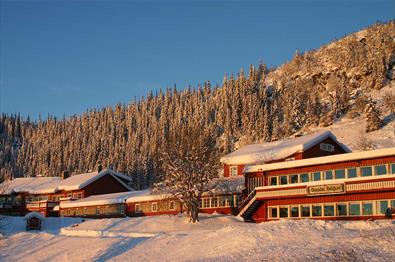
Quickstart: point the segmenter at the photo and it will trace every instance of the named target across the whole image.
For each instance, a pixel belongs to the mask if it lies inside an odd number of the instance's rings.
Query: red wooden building
[[[320,157],[289,162],[247,166],[244,171],[247,185],[258,177],[262,180],[262,186],[251,188],[250,192],[241,205],[239,215],[247,221],[259,222],[285,218],[348,219],[384,218],[387,208],[395,207],[395,147],[378,150]]]
[[[349,148],[337,140],[337,138],[329,131],[322,131],[306,135],[277,141],[264,143],[247,145],[221,158],[221,161],[224,166],[224,177],[243,175],[243,170],[246,165],[251,165],[290,161],[323,156],[345,153],[352,152]],[[254,181],[258,183],[253,186],[259,186],[261,181]]]

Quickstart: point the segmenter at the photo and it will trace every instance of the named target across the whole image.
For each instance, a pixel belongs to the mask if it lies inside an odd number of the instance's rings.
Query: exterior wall
[[[121,217],[125,217],[126,205],[122,203],[118,204],[103,205],[87,206],[75,207],[65,208],[61,208],[59,212],[59,215],[65,217],[79,217],[100,218]]]
[[[230,175],[230,167],[233,166],[237,166],[237,174],[238,176],[242,176],[243,174],[243,170],[245,166],[246,165],[230,165],[224,164],[224,177],[230,177],[231,173]]]
[[[137,202],[127,203],[127,215],[130,216],[153,216],[166,214],[170,214],[174,215],[182,212],[182,205],[179,200],[175,199],[166,199],[164,200],[157,200],[143,201]],[[170,210],[169,207],[171,201],[174,201],[174,210]],[[153,203],[157,203],[157,211],[153,211],[152,208]],[[140,205],[140,212],[136,212],[136,205]]]
[[[346,153],[343,148],[339,146],[340,145],[331,138],[329,137],[309,148],[302,153],[303,154],[302,159],[304,159],[316,157],[333,155],[338,154]],[[320,149],[320,143],[324,143],[333,145],[334,147],[334,151],[332,152],[324,151]]]
[[[117,181],[114,177],[109,174],[108,174],[86,186],[84,189],[85,192],[84,197],[87,197],[93,195],[105,194],[123,192],[129,191],[124,186]]]

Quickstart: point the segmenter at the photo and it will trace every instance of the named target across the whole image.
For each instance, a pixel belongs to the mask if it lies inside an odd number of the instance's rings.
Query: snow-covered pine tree
[[[375,102],[370,98],[367,103],[366,107],[365,108],[365,113],[367,121],[366,128],[366,132],[369,132],[377,130],[382,126],[382,121],[380,118],[380,113],[376,106]]]

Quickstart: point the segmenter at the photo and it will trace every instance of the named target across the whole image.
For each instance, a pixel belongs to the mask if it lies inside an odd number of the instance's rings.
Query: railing
[[[256,194],[256,190],[254,188],[247,197],[242,201],[238,207],[239,211],[240,210],[246,206],[244,205],[247,205],[251,200],[252,199],[254,198]]]

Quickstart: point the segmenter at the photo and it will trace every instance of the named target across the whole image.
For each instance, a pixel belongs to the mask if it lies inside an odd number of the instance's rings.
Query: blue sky
[[[279,65],[291,59],[297,49],[303,51],[319,47],[326,43],[379,21],[394,19],[395,1],[373,1],[266,1],[262,2],[252,1],[231,2],[221,1],[152,2],[134,1],[97,2],[93,1],[54,2],[36,1],[0,1],[0,111],[10,113],[18,112],[35,120],[40,113],[44,118],[49,114],[59,117],[82,113],[90,108],[129,102],[135,97],[139,98],[150,92],[176,85],[179,90],[189,85],[195,86],[209,79],[212,84],[221,83],[225,72],[236,73],[243,67],[247,72],[249,64],[258,64],[260,60],[269,65]]]

